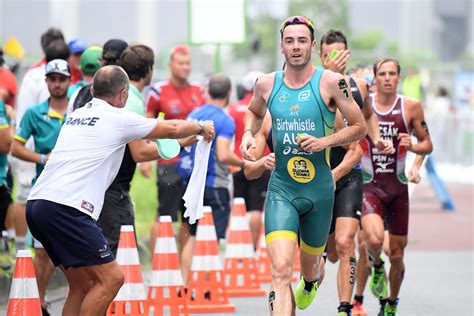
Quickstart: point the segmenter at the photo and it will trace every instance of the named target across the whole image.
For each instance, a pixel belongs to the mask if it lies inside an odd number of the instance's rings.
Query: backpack
[[[93,97],[90,90],[92,84],[87,84],[79,89],[79,90],[73,104],[73,111],[84,106],[87,103],[92,100]]]

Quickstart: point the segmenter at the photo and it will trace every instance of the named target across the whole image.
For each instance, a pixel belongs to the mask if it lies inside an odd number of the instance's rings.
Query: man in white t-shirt
[[[210,123],[201,123],[173,120],[158,123],[156,119],[148,119],[123,108],[128,98],[129,80],[124,70],[118,66],[105,66],[96,73],[91,91],[95,97],[88,104],[72,113],[64,124],[47,164],[28,197],[26,217],[31,232],[43,245],[55,265],[60,266],[67,278],[69,285],[68,295],[63,310],[63,315],[104,315],[109,305],[123,284],[124,277],[110,250],[106,240],[96,222],[102,209],[105,191],[112,182],[118,172],[123,156],[126,144],[134,139],[179,138],[201,134],[208,142],[214,138],[214,126]]]

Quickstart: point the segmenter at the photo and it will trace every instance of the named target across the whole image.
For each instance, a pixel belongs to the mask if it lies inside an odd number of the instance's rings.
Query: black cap
[[[128,46],[128,45],[125,41],[118,39],[111,39],[104,44],[103,49],[102,56],[102,60],[103,60],[105,65],[118,64],[118,62],[122,53]]]

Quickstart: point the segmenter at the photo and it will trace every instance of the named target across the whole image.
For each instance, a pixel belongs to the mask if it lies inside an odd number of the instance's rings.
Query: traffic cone
[[[42,314],[41,305],[32,258],[32,254],[30,250],[18,250],[17,255],[15,268],[9,297],[6,316],[41,316]]]
[[[154,250],[152,270],[152,276],[150,286],[148,290],[148,306],[150,309],[150,314],[153,310],[153,315],[168,315],[173,316],[188,315],[188,313],[183,280],[181,272],[176,243],[171,222],[172,222],[171,216],[160,216],[160,224]],[[167,309],[168,313],[165,312]]]
[[[188,302],[188,309],[190,313],[226,313],[235,312],[235,306],[229,303],[225,285],[224,284],[222,266],[219,256],[219,252],[216,233],[211,208],[208,206],[204,206],[204,217],[199,220],[196,237],[189,281]]]
[[[132,225],[122,225],[121,230],[119,243],[116,260],[120,267],[125,277],[124,283],[109,307],[107,315],[126,315],[130,316],[141,315],[149,315],[146,305],[146,292],[142,277],[137,246],[135,238],[134,229]]]
[[[271,261],[268,252],[266,248],[265,233],[264,234],[265,228],[264,221],[263,219],[257,251],[257,266],[258,278],[259,282],[264,283],[270,283],[272,279],[271,270]]]
[[[225,283],[228,296],[232,297],[251,296],[266,296],[265,290],[260,287],[260,283],[257,276],[257,262],[255,257],[251,234],[246,214],[247,214],[244,198],[234,198],[234,200],[228,234],[227,244],[225,254],[224,267]]]

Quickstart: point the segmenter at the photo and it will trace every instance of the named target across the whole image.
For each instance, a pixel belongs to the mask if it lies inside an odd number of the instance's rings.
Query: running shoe
[[[385,316],[385,308],[387,304],[388,300],[389,299],[379,299],[380,309],[378,314],[376,315],[379,316]]]
[[[350,312],[340,312],[339,311],[338,316],[351,316],[353,315],[352,312],[348,311]]]
[[[363,306],[361,303],[355,300],[352,303],[353,306],[352,311],[352,315],[356,316],[366,316],[368,315]]]
[[[305,282],[302,276],[296,288],[295,293],[295,302],[297,307],[302,310],[306,309],[312,302],[314,299],[316,295],[318,286],[316,281],[313,285],[311,291],[307,291],[305,288]]]
[[[370,281],[370,289],[373,295],[378,299],[383,298],[387,296],[387,283],[384,266],[384,262],[385,261],[381,260],[381,266],[379,267],[375,267],[375,262],[372,269]]]
[[[390,305],[390,302],[385,305],[384,314],[384,316],[396,316],[397,313],[398,299],[394,302],[393,306],[391,303]]]

